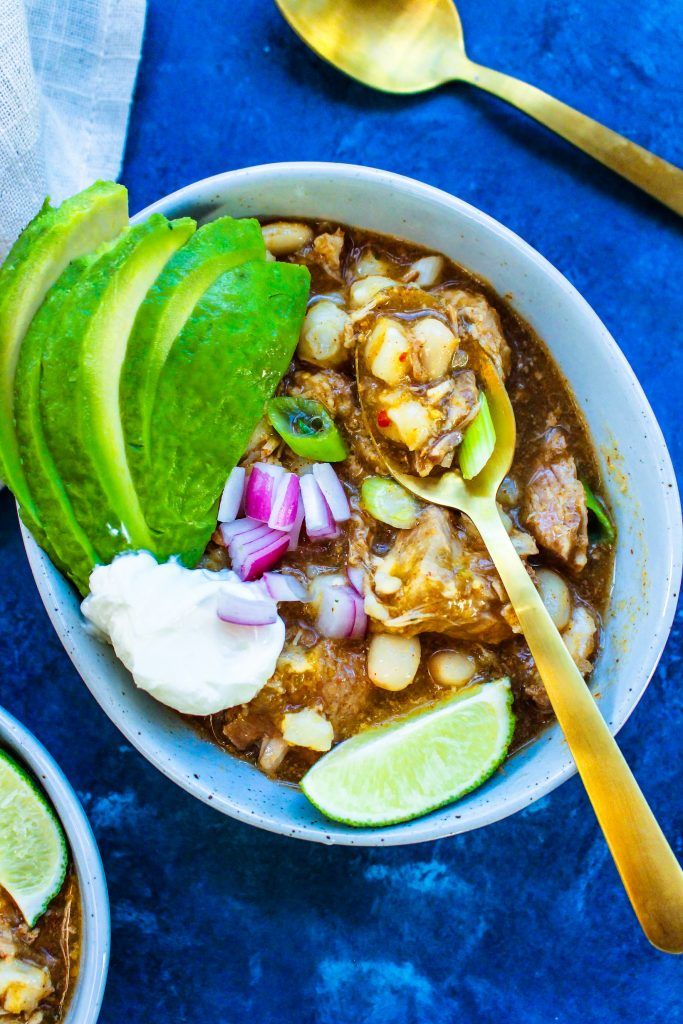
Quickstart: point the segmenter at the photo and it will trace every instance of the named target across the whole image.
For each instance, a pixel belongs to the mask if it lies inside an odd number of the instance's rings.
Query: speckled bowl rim
[[[66,833],[77,874],[82,904],[82,945],[78,979],[64,1018],[64,1024],[96,1024],[105,991],[110,953],[110,912],[106,881],[100,854],[89,822],[74,790],[49,752],[13,715],[0,707],[0,743],[15,759],[29,768],[46,793]]]
[[[640,385],[619,347],[587,302],[558,270],[521,238],[488,215],[453,195],[405,176],[359,165],[315,162],[292,162],[261,165],[217,174],[184,187],[145,208],[132,219],[137,223],[156,211],[174,216],[210,217],[219,207],[226,184],[249,198],[250,190],[280,177],[290,180],[295,195],[297,178],[308,184],[320,179],[343,186],[378,186],[456,212],[464,221],[476,223],[487,238],[496,238],[515,251],[591,323],[592,338],[600,344],[629,394],[629,408],[638,414],[647,432],[649,451],[656,459],[658,495],[666,527],[661,540],[666,577],[658,593],[656,626],[641,661],[637,679],[629,679],[628,696],[622,696],[615,711],[604,713],[610,729],[615,735],[628,719],[646,689],[664,649],[674,617],[681,576],[682,548],[681,508],[673,466],[659,425]],[[155,729],[173,731],[173,713],[157,704],[141,713],[139,706],[129,708],[100,681],[101,668],[95,669],[82,637],[73,635],[60,595],[61,578],[26,529],[22,528],[28,558],[39,592],[62,644],[97,701],[131,744],[170,779],[207,804],[240,821],[287,836],[323,843],[357,846],[402,845],[434,840],[494,823],[536,802],[575,774],[575,765],[567,750],[560,765],[502,800],[494,801],[460,816],[458,803],[441,811],[451,811],[447,821],[438,812],[404,824],[380,829],[354,829],[322,818],[303,820],[304,814],[275,813],[272,809],[251,809],[238,793],[212,785],[210,778],[181,765],[182,757],[145,731],[144,717],[156,720]],[[298,209],[286,215],[306,217],[306,209]],[[536,742],[544,742],[558,727],[554,726]],[[238,198],[232,213],[243,216]],[[519,758],[519,752],[506,762],[512,768]],[[216,758],[231,756],[216,748]],[[112,677],[111,686],[118,689]]]

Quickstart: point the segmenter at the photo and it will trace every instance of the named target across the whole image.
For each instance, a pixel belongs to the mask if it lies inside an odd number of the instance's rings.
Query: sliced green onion
[[[361,488],[361,506],[378,521],[399,529],[408,529],[415,524],[420,507],[415,498],[398,483],[390,479],[375,476],[364,479]]]
[[[496,439],[495,430],[485,394],[481,392],[480,397],[480,405],[478,413],[473,421],[465,430],[459,452],[459,462],[462,475],[465,480],[472,479],[480,473],[488,462],[494,450]]]
[[[587,509],[593,518],[596,525],[594,540],[598,543],[605,543],[610,544],[614,542],[616,535],[616,531],[612,520],[609,514],[606,506],[602,499],[596,496],[585,481],[581,481],[585,493]]]
[[[303,457],[319,462],[339,462],[347,458],[348,453],[345,443],[330,414],[323,404],[316,400],[290,397],[279,397],[271,400],[266,407],[267,416],[272,426],[295,453]]]

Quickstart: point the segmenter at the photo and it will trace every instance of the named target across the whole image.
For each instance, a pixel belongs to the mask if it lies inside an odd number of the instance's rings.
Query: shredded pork
[[[578,479],[575,461],[569,451],[564,434],[559,428],[553,427],[548,432],[526,487],[523,510],[523,519],[539,545],[557,557],[571,569],[578,572],[586,566],[588,545],[586,500],[583,487]]]
[[[510,371],[511,353],[503,332],[499,314],[488,302],[484,296],[460,290],[446,289],[440,293],[442,301],[452,323],[463,342],[472,341],[479,345],[490,359],[498,372],[504,379]]]
[[[366,609],[380,630],[410,636],[425,632],[438,632],[456,639],[498,643],[512,636],[516,623],[500,580],[476,532],[456,521],[445,509],[427,505],[412,529],[399,532],[395,543],[386,556],[375,559],[370,580]],[[387,577],[398,579],[401,586],[389,595],[385,594]]]

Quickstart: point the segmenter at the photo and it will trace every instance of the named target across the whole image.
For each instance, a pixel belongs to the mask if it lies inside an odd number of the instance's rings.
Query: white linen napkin
[[[0,0],[0,261],[22,229],[40,207],[47,194],[56,203],[99,178],[116,179],[120,169],[135,78],[139,61],[145,16],[145,0]]]

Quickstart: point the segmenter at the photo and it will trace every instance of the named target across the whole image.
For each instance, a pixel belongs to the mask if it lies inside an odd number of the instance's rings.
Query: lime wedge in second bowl
[[[504,759],[515,728],[509,679],[503,678],[493,682],[472,686],[441,702],[363,732],[342,743],[315,764],[302,779],[302,789],[310,801],[328,817],[353,826],[384,826],[412,819],[460,798],[483,783]]]
[[[0,749],[0,884],[12,897],[29,925],[33,925],[43,912],[52,898],[59,892],[64,881],[68,860],[66,840],[60,825],[41,791],[19,765]]]

